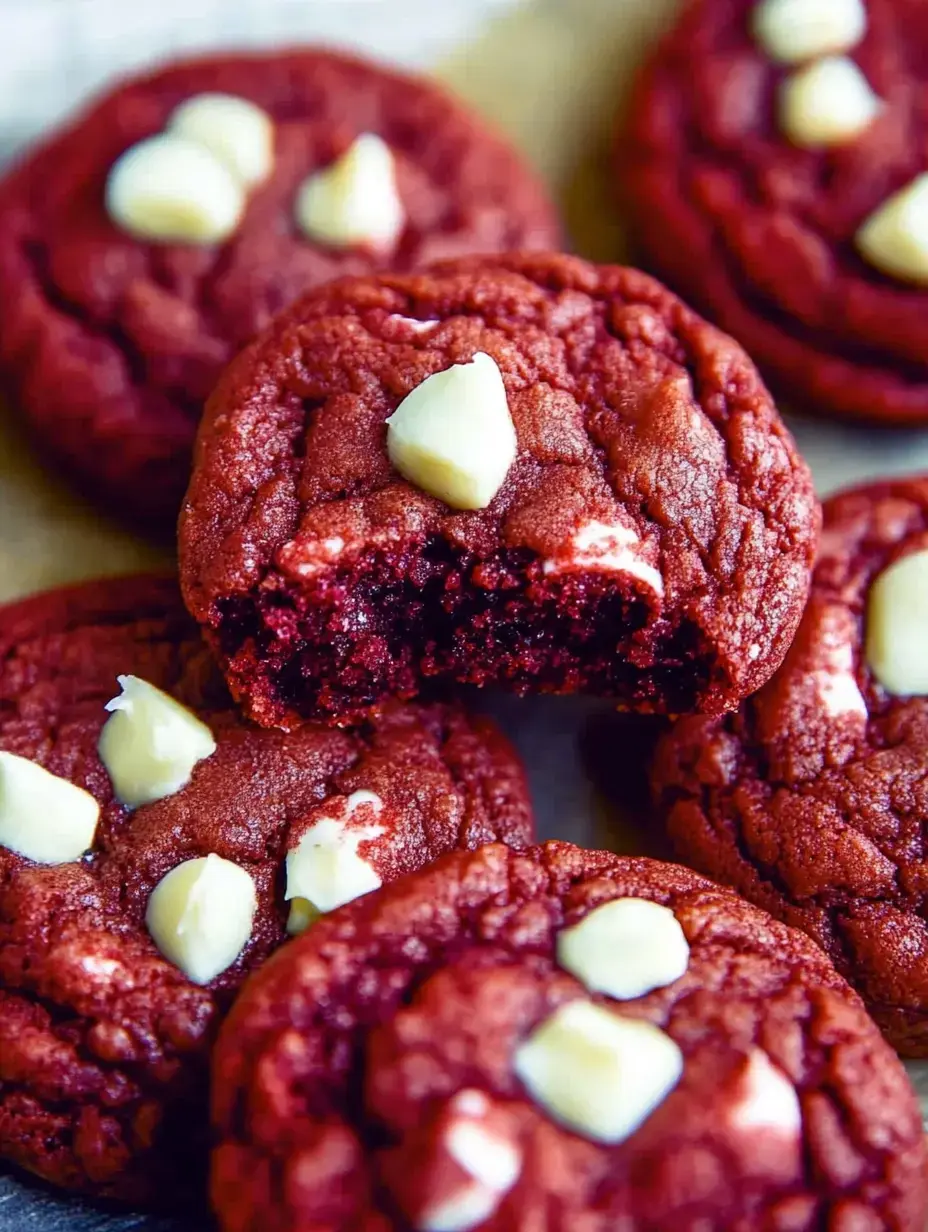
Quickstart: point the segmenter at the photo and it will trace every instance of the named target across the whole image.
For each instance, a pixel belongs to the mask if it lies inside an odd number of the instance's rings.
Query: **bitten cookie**
[[[728,883],[773,914],[810,933],[857,988],[888,1038],[903,1054],[928,1057],[928,926],[925,908],[926,869],[925,836],[928,805],[928,478],[881,483],[836,496],[826,504],[823,542],[808,609],[783,667],[765,688],[724,721],[691,717],[678,722],[659,747],[652,776],[676,852],[691,865]]]
[[[246,986],[223,1029],[214,1057],[213,1106],[218,1145],[213,1157],[212,1198],[224,1232],[370,1229],[379,1232],[490,1232],[724,1229],[766,1232],[892,1228],[921,1232],[926,1214],[926,1151],[919,1110],[904,1070],[853,993],[814,944],[727,891],[680,867],[551,844],[518,855],[499,845],[450,857],[334,914],[269,962]]]
[[[766,680],[785,655],[805,601],[819,521],[810,476],[746,354],[646,275],[558,254],[451,262],[416,275],[342,279],[299,300],[231,366],[208,404],[180,528],[182,584],[189,609],[206,629],[236,697],[258,723],[288,725],[308,716],[343,722],[368,713],[391,695],[412,697],[428,677],[528,691],[587,692],[615,698],[627,708],[657,712],[726,711]]]
[[[928,153],[923,134],[928,85],[928,17],[922,0],[694,0],[659,45],[638,83],[616,147],[621,196],[645,261],[655,272],[744,345],[775,389],[807,411],[893,424],[928,423]]]
[[[306,726],[291,734],[253,729],[237,717],[170,580],[133,578],[55,592],[0,610],[0,1155],[61,1186],[144,1204],[187,1200],[201,1192],[205,1167],[207,1059],[217,1027],[245,974],[318,915],[460,845],[474,847],[498,837],[522,846],[531,840],[532,822],[524,778],[514,754],[492,726],[453,707],[391,707],[373,724],[351,733]]]
[[[190,453],[202,405],[225,364],[275,313],[302,291],[336,276],[384,267],[407,269],[429,260],[466,253],[557,246],[561,230],[544,190],[515,152],[438,86],[330,52],[304,50],[192,60],[122,83],[31,153],[0,183],[0,379],[26,419],[40,448],[115,515],[159,532],[172,531],[189,474]]]

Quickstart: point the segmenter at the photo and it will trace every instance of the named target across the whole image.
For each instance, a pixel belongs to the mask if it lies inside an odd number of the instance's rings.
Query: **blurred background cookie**
[[[643,68],[616,146],[620,196],[648,267],[745,346],[775,389],[801,410],[885,424],[928,424],[928,226],[928,163],[922,134],[928,89],[924,67],[928,25],[921,0],[698,0],[688,5]]]
[[[223,367],[269,318],[299,293],[337,274],[385,267],[406,269],[429,259],[469,252],[560,246],[560,229],[547,194],[516,152],[441,88],[358,59],[307,49],[280,53],[246,54],[178,63],[120,84],[22,159],[0,184],[0,291],[6,304],[0,335],[0,377],[41,450],[117,517],[147,530],[170,535],[189,474],[190,452],[202,404]]]

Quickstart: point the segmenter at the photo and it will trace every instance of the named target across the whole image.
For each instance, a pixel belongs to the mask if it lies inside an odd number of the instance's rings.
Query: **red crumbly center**
[[[252,716],[263,722],[280,722],[289,714],[330,716],[340,721],[361,717],[389,696],[413,697],[426,678],[439,677],[477,686],[497,685],[516,692],[586,693],[617,698],[641,711],[690,711],[712,680],[714,654],[700,630],[688,620],[655,619],[657,596],[633,575],[593,570],[546,575],[543,561],[526,550],[501,550],[482,559],[436,536],[361,552],[350,565],[328,569],[299,583],[277,574],[249,595],[217,602],[219,638],[233,690],[247,693]]]

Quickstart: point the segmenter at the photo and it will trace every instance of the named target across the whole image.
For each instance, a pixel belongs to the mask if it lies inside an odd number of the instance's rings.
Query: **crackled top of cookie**
[[[208,405],[199,440],[195,473],[181,520],[182,579],[188,604],[199,621],[217,623],[216,603],[279,581],[285,586],[307,586],[380,546],[441,540],[477,562],[519,551],[548,575],[595,558],[607,543],[632,544],[629,569],[645,581],[650,605],[673,622],[685,614],[705,633],[734,689],[747,691],[764,680],[785,651],[804,598],[818,521],[809,475],[749,359],[733,341],[710,327],[653,280],[635,271],[552,254],[451,262],[418,275],[344,279],[301,299],[231,366]],[[518,440],[518,456],[487,509],[457,512],[400,478],[387,457],[385,422],[405,396],[431,375],[480,353],[491,356],[502,375]]]
[[[514,151],[440,87],[349,57],[309,49],[200,59],[175,64],[120,84],[24,159],[0,184],[0,282],[6,303],[0,358],[26,415],[50,436],[55,449],[121,499],[125,513],[147,510],[174,519],[189,473],[189,451],[203,402],[223,367],[270,317],[300,293],[339,274],[387,266],[400,269],[467,252],[556,245],[560,229],[544,190]],[[152,243],[136,238],[108,216],[105,205],[106,180],[118,158],[138,143],[162,132],[179,105],[216,91],[257,103],[273,123],[273,157],[269,177],[249,189],[244,213],[225,244]],[[359,244],[334,245],[310,239],[295,217],[299,190],[310,174],[330,166],[364,132],[380,135],[392,152],[404,226],[391,250],[374,252]],[[134,484],[133,471],[146,475],[147,484]]]
[[[924,903],[928,691],[924,684],[924,615],[918,605],[910,565],[924,563],[928,540],[928,479],[918,478],[871,485],[839,495],[826,503],[822,545],[808,608],[784,665],[767,686],[727,720],[681,719],[659,747],[653,778],[667,808],[676,849],[699,867],[728,881],[778,915],[809,930],[860,989],[876,1017],[901,1050],[928,1055],[928,988],[924,973],[928,934]],[[890,691],[872,669],[880,662],[876,637],[883,623],[891,651],[912,656],[898,664]],[[896,591],[884,607],[880,590],[904,561],[903,592]],[[914,618],[920,626],[907,641],[906,627]]]
[[[776,59],[758,36],[759,11],[779,7],[786,26],[812,28],[815,20],[801,21],[800,8],[749,0],[697,0],[659,46],[638,83],[628,124],[616,143],[623,191],[649,259],[669,282],[740,339],[761,367],[787,391],[801,393],[809,407],[863,417],[913,421],[928,418],[928,386],[924,270],[909,262],[908,277],[874,261],[873,246],[860,236],[861,229],[890,199],[928,171],[925,135],[927,21],[920,0],[866,0],[864,5],[807,0],[806,10],[821,10],[820,31],[844,13],[848,39],[789,64]],[[791,125],[809,125],[809,144]],[[831,82],[836,62],[843,79],[837,89]]]
[[[901,1065],[829,962],[809,940],[687,869],[551,843],[518,856],[497,845],[447,859],[335,914],[275,958],[250,982],[226,1023],[214,1057],[214,1120],[220,1138],[213,1165],[212,1196],[223,1226],[241,1232],[305,1227],[403,1229],[476,1226],[506,1232],[542,1219],[550,1229],[675,1226],[696,1211],[707,1227],[861,1227],[874,1218],[915,1227],[925,1207],[923,1138],[917,1106]],[[588,1016],[592,1001],[597,1025],[618,1021],[640,1039],[637,1078],[661,1063],[648,1040],[680,1054],[681,1068],[647,1115],[622,1141],[609,1145],[563,1123],[539,1096],[524,1050],[550,1020]],[[683,969],[665,973],[654,991],[622,1000],[596,993],[565,969],[562,937],[614,899],[660,905],[689,946]],[[617,967],[629,956],[619,948],[612,955]]]
[[[193,624],[182,610],[173,579],[133,579],[103,582],[38,597],[0,611],[0,750],[32,760],[92,793],[103,810],[92,850],[78,862],[41,867],[0,846],[0,1080],[0,1153],[62,1185],[141,1200],[171,1200],[157,1190],[162,1177],[193,1178],[199,1165],[204,1104],[204,1060],[217,1022],[245,973],[266,957],[285,937],[285,856],[314,826],[329,831],[345,822],[358,797],[375,804],[377,826],[359,846],[371,880],[385,881],[462,843],[472,846],[498,838],[524,845],[531,837],[531,810],[519,763],[492,726],[451,706],[395,707],[362,731],[347,733],[307,726],[288,734],[251,728],[235,713]],[[197,764],[186,787],[130,813],[117,799],[96,747],[118,672],[142,677],[195,711],[213,732],[217,750]],[[182,861],[217,855],[250,874],[258,904],[250,938],[235,963],[200,988],[158,952],[145,922],[154,886]]]

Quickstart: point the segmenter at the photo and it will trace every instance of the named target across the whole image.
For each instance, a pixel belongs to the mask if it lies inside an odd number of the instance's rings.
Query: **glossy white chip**
[[[870,589],[866,633],[866,659],[876,679],[889,693],[900,696],[928,695],[928,549],[909,554],[891,565],[876,578]]]
[[[211,853],[206,857],[189,860],[177,866],[164,876],[152,892],[146,914],[146,925],[159,951],[194,983],[204,986],[237,960],[251,936],[257,904],[255,884],[249,872],[228,860]]]
[[[472,510],[486,508],[500,489],[517,455],[517,439],[500,370],[491,356],[477,351],[472,360],[431,375],[405,397],[388,421],[387,446],[392,463],[407,480],[454,508]]]
[[[891,196],[869,216],[857,232],[856,239],[857,248],[869,263],[882,272],[904,281],[928,285],[928,173],[924,173]]]
[[[405,216],[397,188],[394,157],[388,145],[378,136],[368,133],[361,135],[335,163],[305,180],[298,193],[296,205],[296,220],[307,237],[329,246],[339,248],[362,246],[385,250],[393,249],[405,225]]]
[[[624,1141],[654,1112],[676,1085],[683,1071],[683,1056],[677,1044],[659,1028],[647,1022],[622,1017],[589,1001],[578,1000],[563,1006],[542,1023],[515,1054],[515,1071],[530,1094],[550,1115],[578,1133],[596,1141],[613,1144]]]
[[[268,113],[247,99],[223,93],[204,93],[188,99],[173,112],[168,123],[168,131],[203,145],[227,167],[241,184],[251,187],[265,180],[272,170],[274,147],[274,124]]]
[[[359,855],[359,845],[384,835],[386,827],[374,821],[352,823],[353,815],[363,808],[373,817],[381,812],[383,803],[380,797],[369,791],[360,790],[333,804],[332,815],[322,815],[308,828],[286,858],[286,900],[292,902],[288,930],[292,935],[302,931],[318,916],[380,887],[382,879],[371,863]]]
[[[817,61],[787,78],[781,88],[779,103],[780,123],[786,136],[797,146],[812,148],[830,147],[850,142],[869,127],[882,107],[881,101],[871,88],[865,76],[853,61],[844,57],[828,57]]]
[[[849,50],[860,42],[866,30],[867,20],[866,10],[862,0],[761,0],[754,10],[752,23],[754,36],[762,48],[773,60],[783,63],[795,63]]]
[[[75,861],[92,846],[100,812],[99,804],[92,795],[65,779],[55,775],[33,761],[8,752],[0,752],[0,846],[38,863],[52,865]]]
[[[589,991],[603,993],[620,1000],[633,999],[674,982],[686,972],[689,960],[689,947],[681,926],[671,909],[649,900],[627,897],[610,901],[596,908],[577,924],[561,930],[557,937],[557,958],[560,965],[582,982]]]
[[[163,133],[138,143],[122,154],[110,170],[106,188],[106,209],[112,220],[131,234],[141,239],[181,243],[221,243],[235,231],[244,210],[245,192],[241,183],[227,166],[202,144],[173,133]]]
[[[210,729],[190,711],[165,693],[145,681],[130,675],[117,678],[123,692],[107,704],[106,709],[114,712],[103,727],[99,742],[99,755],[111,777],[118,799],[132,808],[172,795],[186,785],[196,764],[215,753],[216,744]]]

